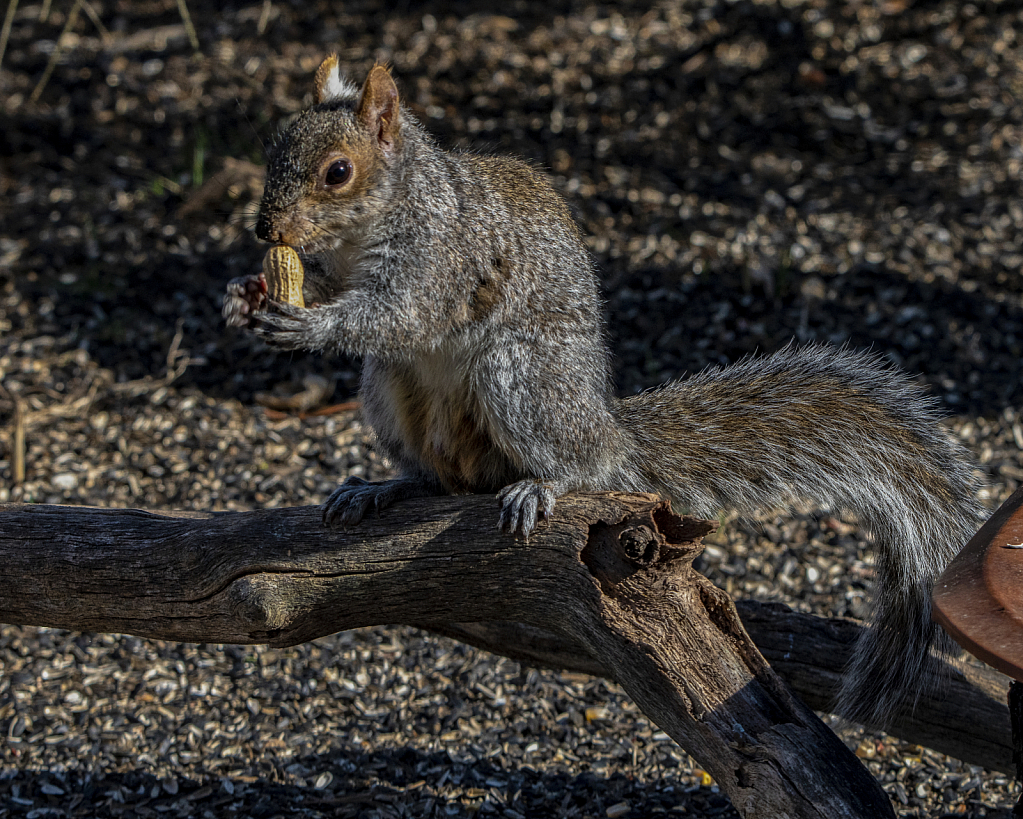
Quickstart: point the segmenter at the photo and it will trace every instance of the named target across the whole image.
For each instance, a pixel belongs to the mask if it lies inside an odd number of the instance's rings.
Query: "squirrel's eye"
[[[325,173],[324,184],[328,186],[334,186],[343,184],[348,181],[352,172],[352,165],[347,159],[341,159],[333,162],[329,165]]]

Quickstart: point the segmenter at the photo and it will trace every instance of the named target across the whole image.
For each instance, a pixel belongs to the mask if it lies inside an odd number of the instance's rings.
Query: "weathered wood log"
[[[601,495],[561,499],[556,517],[526,544],[494,531],[495,501],[487,497],[442,498],[404,503],[348,532],[324,529],[315,507],[182,517],[136,511],[19,505],[0,506],[0,556],[7,581],[0,591],[0,622],[119,632],[183,641],[291,645],[348,628],[385,623],[440,624],[509,621],[559,635],[591,657],[630,693],[642,710],[714,775],[743,817],[893,817],[887,797],[853,756],[769,668],[740,625],[731,601],[690,567],[710,523],[672,515],[663,502],[651,496]]]

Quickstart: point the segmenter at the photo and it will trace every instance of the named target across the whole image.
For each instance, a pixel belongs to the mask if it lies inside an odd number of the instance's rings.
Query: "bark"
[[[491,497],[440,498],[403,503],[349,531],[323,529],[317,507],[206,515],[160,515],[141,511],[22,505],[0,506],[0,554],[7,580],[0,595],[0,622],[126,633],[179,641],[292,645],[344,629],[387,623],[427,624],[444,631],[444,624],[516,623],[538,635],[553,635],[624,687],[645,713],[710,771],[744,817],[894,817],[887,798],[854,756],[774,674],[743,629],[731,601],[690,566],[711,523],[673,515],[665,503],[650,495],[577,495],[561,499],[554,519],[526,543],[494,531],[496,508]]]

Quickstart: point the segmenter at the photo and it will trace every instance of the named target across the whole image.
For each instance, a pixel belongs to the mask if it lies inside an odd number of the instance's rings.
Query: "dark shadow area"
[[[22,772],[0,778],[0,802],[11,817],[21,817],[33,810],[61,811],[63,816],[130,819],[164,815],[243,817],[266,819],[277,816],[358,817],[375,810],[385,815],[438,816],[508,816],[507,811],[539,819],[605,814],[608,808],[631,800],[630,816],[647,817],[678,810],[702,816],[737,817],[725,798],[708,787],[687,792],[669,776],[651,782],[619,774],[610,775],[550,773],[468,758],[459,750],[426,753],[404,748],[362,751],[339,738],[338,746],[327,754],[299,757],[289,764],[290,774],[276,769],[273,761],[256,763],[262,774],[239,781],[212,771],[201,781],[189,778],[161,779],[143,771],[114,774],[88,771],[88,766],[62,774]],[[303,787],[289,783],[299,769],[309,783]]]
[[[217,314],[224,281],[256,267],[262,250],[247,233],[257,206],[250,192],[220,197],[182,217],[193,184],[214,175],[226,157],[258,162],[281,121],[303,104],[316,55],[284,63],[277,57],[283,36],[325,51],[337,39],[356,77],[372,55],[390,54],[410,106],[444,142],[525,155],[552,169],[580,216],[604,272],[620,387],[626,392],[797,338],[869,346],[924,377],[953,412],[995,414],[1023,399],[1011,365],[1020,353],[1018,165],[1012,142],[1020,111],[966,52],[983,46],[1015,12],[1004,4],[961,14],[942,3],[917,4],[899,14],[835,4],[811,11],[740,2],[688,8],[643,25],[627,5],[607,18],[570,4],[518,4],[496,19],[477,3],[410,3],[386,15],[372,3],[352,7],[325,28],[319,7],[280,8],[268,42],[258,39],[253,14],[243,5],[225,7],[213,17],[233,32],[232,59],[195,63],[184,39],[141,36],[178,22],[175,12],[120,11],[109,23],[139,40],[135,51],[90,53],[86,45],[69,50],[37,105],[8,105],[0,123],[0,152],[8,194],[4,230],[13,246],[3,275],[29,309],[9,312],[13,336],[53,335],[64,348],[80,347],[123,380],[158,371],[179,322],[186,348],[202,360],[179,383],[244,400],[299,370],[339,376],[339,400],[357,389],[354,362],[338,366],[299,354],[273,355],[222,325]],[[15,48],[7,57],[9,97],[25,97],[45,66],[45,54]],[[41,25],[21,29],[24,44],[54,31]],[[528,61],[507,58],[536,44],[544,46]],[[218,41],[202,29],[204,48],[216,53]],[[355,42],[344,35],[357,20],[360,34]]]
[[[623,275],[619,282],[629,287],[629,295],[612,300],[611,325],[618,344],[628,352],[617,357],[619,383],[625,393],[655,385],[665,373],[669,378],[697,372],[709,363],[724,364],[744,356],[779,349],[791,340],[824,342],[871,349],[913,374],[918,372],[951,413],[996,414],[1003,408],[1018,406],[1023,398],[1019,369],[1023,321],[1023,306],[1017,299],[992,299],[977,290],[967,291],[945,280],[915,281],[881,265],[860,265],[831,281],[820,297],[794,292],[767,294],[761,286],[744,287],[741,272],[733,270],[683,283],[671,297],[653,300],[646,295],[663,280],[663,270],[642,270]],[[648,349],[656,349],[657,367],[653,374],[644,371],[636,339],[656,340]]]

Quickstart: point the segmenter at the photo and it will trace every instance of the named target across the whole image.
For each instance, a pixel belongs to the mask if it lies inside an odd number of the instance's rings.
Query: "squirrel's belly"
[[[450,384],[447,390],[426,387],[412,372],[406,371],[399,374],[391,371],[385,391],[390,412],[378,413],[377,424],[385,420],[388,430],[377,429],[378,435],[398,445],[405,457],[417,462],[422,469],[434,473],[446,491],[454,494],[495,491],[518,477],[511,461],[496,445],[485,424],[472,396],[464,386]],[[378,379],[376,387],[383,386]]]
[[[432,405],[428,416],[426,436],[420,445],[420,457],[437,475],[441,483],[448,492],[457,493],[492,491],[496,490],[495,481],[504,470],[504,460],[495,449],[490,439],[471,416],[461,408]]]
[[[406,406],[399,415],[406,447],[426,468],[435,473],[446,491],[454,494],[493,491],[506,483],[504,476],[509,466],[506,459],[496,448],[490,437],[482,427],[469,406],[436,398],[415,406]]]

